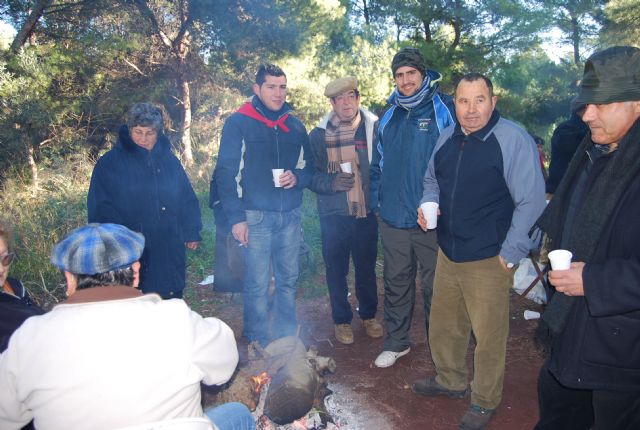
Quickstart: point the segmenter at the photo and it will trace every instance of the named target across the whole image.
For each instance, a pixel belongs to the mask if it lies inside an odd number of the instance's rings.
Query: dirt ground
[[[307,346],[316,345],[320,355],[332,356],[337,364],[336,373],[327,377],[329,387],[334,393],[326,399],[327,409],[340,429],[351,430],[404,430],[429,429],[436,430],[457,429],[458,423],[469,404],[469,399],[425,398],[412,393],[410,386],[413,380],[432,374],[434,370],[427,343],[421,301],[417,300],[411,333],[413,344],[409,354],[399,359],[394,366],[384,369],[374,367],[373,362],[382,349],[383,340],[367,338],[360,320],[355,313],[353,324],[355,343],[347,346],[334,341],[328,296],[313,299],[298,299],[297,306],[301,338]],[[532,338],[537,322],[524,320],[523,313],[526,309],[540,311],[540,306],[513,293],[511,297],[510,328],[507,350],[503,400],[487,430],[505,430],[532,429],[538,418],[536,384],[538,371],[543,360],[533,347]],[[203,304],[215,298],[218,303],[215,314],[229,324],[239,337],[242,331],[242,307],[241,294],[215,293],[209,287],[195,287],[197,299]],[[381,280],[379,280],[380,303],[377,318],[383,320],[383,302]],[[471,379],[472,373],[472,345],[467,353]],[[353,293],[351,298],[354,311],[356,306]],[[239,339],[240,348],[247,344]]]

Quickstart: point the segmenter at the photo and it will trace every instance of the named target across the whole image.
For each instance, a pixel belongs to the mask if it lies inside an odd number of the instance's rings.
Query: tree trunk
[[[38,21],[42,16],[46,7],[51,3],[51,0],[37,0],[34,5],[27,19],[16,35],[11,45],[11,50],[14,52],[18,52],[29,38],[30,38]]]
[[[27,154],[27,161],[31,171],[32,181],[32,195],[36,195],[38,191],[39,185],[38,170],[37,165],[35,161],[34,154],[34,147],[29,143],[26,144]]]
[[[454,30],[454,39],[449,50],[452,51],[456,49],[459,46],[461,38],[461,26],[460,22],[456,19],[457,20],[452,20],[450,23],[452,26]]]
[[[363,8],[363,14],[365,21],[366,26],[370,25],[370,15],[368,7],[367,2],[366,0],[362,0],[363,5],[362,10]]]
[[[572,16],[571,20],[572,32],[571,38],[573,47],[573,52],[574,62],[576,65],[580,65],[580,26],[577,17]]]
[[[191,166],[193,163],[193,157],[191,135],[190,131],[191,131],[192,116],[189,83],[186,78],[182,73],[178,73],[178,83],[181,93],[181,97],[183,104],[183,123],[182,138],[181,140],[184,152],[183,153],[183,158],[185,166]]]
[[[150,8],[145,0],[135,0],[135,3],[144,18],[148,20],[161,39],[164,45],[169,48],[175,59],[175,65],[176,81],[183,108],[183,118],[181,142],[183,146],[183,162],[188,166],[193,164],[192,142],[190,133],[191,123],[191,104],[189,86],[187,75],[187,57],[189,53],[190,43],[190,35],[188,30],[191,23],[191,17],[189,13],[189,0],[179,0],[176,6],[180,21],[180,27],[176,35],[172,40],[166,32],[161,28],[160,23]]]

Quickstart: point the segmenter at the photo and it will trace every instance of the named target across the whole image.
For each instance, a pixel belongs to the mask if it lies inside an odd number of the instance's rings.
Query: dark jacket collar
[[[258,96],[252,96],[251,102],[258,112],[268,119],[272,120],[276,120],[285,114],[293,110],[292,106],[286,102],[284,104],[281,109],[277,111],[273,111],[267,108]]]
[[[488,123],[481,129],[467,135],[483,141],[486,140],[489,135],[496,125],[500,118],[499,110],[494,109]],[[454,132],[454,136],[463,135],[464,137],[464,133],[459,122],[457,122],[455,128]]]

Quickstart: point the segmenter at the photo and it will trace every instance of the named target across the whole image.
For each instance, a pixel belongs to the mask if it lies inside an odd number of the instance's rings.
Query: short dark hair
[[[121,268],[106,272],[91,275],[77,274],[77,289],[85,289],[94,287],[113,286],[121,285],[130,287],[133,286],[134,274],[132,267],[128,267],[124,268]]]
[[[266,63],[259,66],[258,70],[256,74],[256,85],[261,86],[266,80],[266,75],[277,77],[284,76],[286,79],[286,75],[283,70],[279,67],[273,64]]]
[[[161,109],[150,103],[146,102],[140,102],[134,104],[131,108],[128,114],[127,124],[130,131],[134,127],[138,126],[145,127],[152,127],[157,133],[161,133],[163,130],[164,122]]]
[[[459,79],[455,86],[456,90],[462,81],[473,82],[479,80],[483,80],[488,88],[489,90],[489,97],[494,97],[493,86],[492,81],[488,77],[483,74],[476,72],[472,72],[466,74]],[[454,95],[455,97],[455,90]]]

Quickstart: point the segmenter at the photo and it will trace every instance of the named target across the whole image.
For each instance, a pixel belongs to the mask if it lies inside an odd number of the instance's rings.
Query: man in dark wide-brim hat
[[[536,337],[540,344],[549,348],[550,354],[539,375],[540,420],[535,429],[600,429],[615,430],[640,428],[640,225],[638,221],[640,210],[640,49],[627,46],[610,48],[592,55],[586,62],[580,91],[572,106],[589,128],[552,200],[538,222],[548,238],[548,249],[567,249],[573,253],[573,262],[568,270],[551,270],[549,280],[556,290],[543,315]]]

